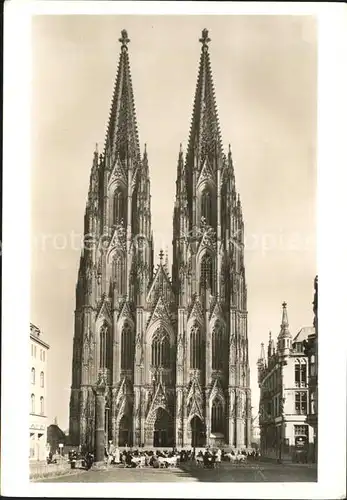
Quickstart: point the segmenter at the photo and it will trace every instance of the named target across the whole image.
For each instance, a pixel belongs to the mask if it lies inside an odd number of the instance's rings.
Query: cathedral
[[[151,224],[150,166],[146,145],[141,155],[129,58],[129,37],[124,29],[121,34],[119,62],[103,152],[94,151],[84,222],[85,241],[80,260],[77,280],[70,409],[70,439],[72,444],[95,451],[101,460],[106,446],[185,447],[219,446],[245,448],[251,445],[251,400],[247,324],[247,292],[244,262],[244,225],[240,197],[236,190],[231,150],[223,152],[210,59],[208,30],[204,29],[200,39],[201,51],[187,151],[178,146],[176,194],[173,210],[172,270],[161,250],[155,265]]]

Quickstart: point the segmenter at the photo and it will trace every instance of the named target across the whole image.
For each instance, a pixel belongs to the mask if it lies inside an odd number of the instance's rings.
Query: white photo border
[[[343,498],[346,493],[346,318],[347,290],[346,269],[347,245],[345,228],[347,172],[347,110],[346,99],[347,77],[347,10],[344,4],[312,3],[220,2],[173,2],[19,1],[13,0],[5,4],[4,45],[4,81],[3,230],[3,273],[2,360],[1,481],[3,494],[9,496],[49,497],[54,496],[68,497],[239,498]],[[255,15],[312,15],[318,18],[318,102],[318,187],[317,210],[319,297],[319,452],[318,483],[170,483],[169,489],[159,483],[78,484],[48,483],[30,483],[28,459],[26,450],[29,408],[29,379],[28,375],[30,306],[30,116],[31,81],[30,26],[31,15],[72,14],[116,14]]]

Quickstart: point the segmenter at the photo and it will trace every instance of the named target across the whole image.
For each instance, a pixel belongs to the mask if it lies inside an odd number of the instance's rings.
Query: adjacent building
[[[316,276],[314,283],[314,299],[313,303],[314,321],[313,319],[314,330],[308,337],[306,342],[305,351],[308,359],[309,375],[309,409],[307,419],[307,423],[313,428],[314,434],[314,459],[317,463],[318,453],[318,277]]]
[[[29,426],[30,449],[29,456],[30,460],[45,460],[47,451],[47,415],[46,411],[47,393],[47,362],[49,346],[42,338],[42,334],[37,326],[30,324],[30,403]]]
[[[283,304],[281,329],[277,339],[277,346],[270,333],[266,354],[264,344],[261,345],[261,353],[258,362],[258,381],[260,389],[259,417],[260,433],[260,446],[262,455],[280,460],[313,460],[314,454],[314,431],[312,426],[307,423],[307,416],[309,409],[308,363],[308,358],[305,352],[305,343],[310,335],[314,334],[314,327],[303,327],[293,339],[289,329],[287,307],[286,303]]]
[[[194,99],[191,125],[186,154],[179,148],[177,167],[176,194],[173,213],[173,262],[171,273],[162,251],[159,255],[158,264],[154,266],[149,164],[147,148],[141,156],[130,68],[127,31],[122,30],[121,51],[104,150],[102,154],[95,152],[91,170],[89,194],[85,214],[85,234],[92,234],[94,241],[83,248],[77,281],[70,414],[70,438],[75,445],[96,450],[96,460],[103,460],[104,448],[107,444],[157,447],[223,445],[245,448],[251,445],[251,401],[247,322],[247,294],[244,258],[244,227],[242,206],[236,187],[233,161],[230,146],[225,153],[222,143],[211,66],[208,30],[202,31],[199,69]]]

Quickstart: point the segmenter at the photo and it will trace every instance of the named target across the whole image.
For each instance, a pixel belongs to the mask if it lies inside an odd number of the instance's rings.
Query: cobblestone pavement
[[[189,463],[182,464],[179,468],[161,469],[146,468],[142,469],[119,468],[111,466],[106,470],[98,470],[82,471],[76,474],[68,476],[64,476],[43,480],[40,482],[90,482],[94,483],[105,482],[190,482],[194,481],[205,482],[313,482],[317,480],[317,470],[315,466],[299,465],[290,464],[286,465],[282,465],[273,463],[257,462],[259,463],[237,464],[222,463],[217,469],[210,470],[206,470]]]

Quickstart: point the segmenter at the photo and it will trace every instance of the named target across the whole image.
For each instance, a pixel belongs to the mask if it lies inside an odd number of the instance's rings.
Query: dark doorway
[[[172,420],[167,412],[163,409],[159,408],[157,413],[157,417],[154,426],[154,430],[153,443],[154,447],[168,447],[172,446],[173,437],[172,428]]]
[[[120,421],[119,428],[119,446],[123,447],[124,446],[131,446],[132,444],[132,423],[130,417],[126,415],[124,415]]]
[[[198,416],[195,416],[191,421],[191,427],[192,441],[191,443],[192,447],[203,447],[205,443],[205,439],[204,428],[203,424],[201,420]]]

